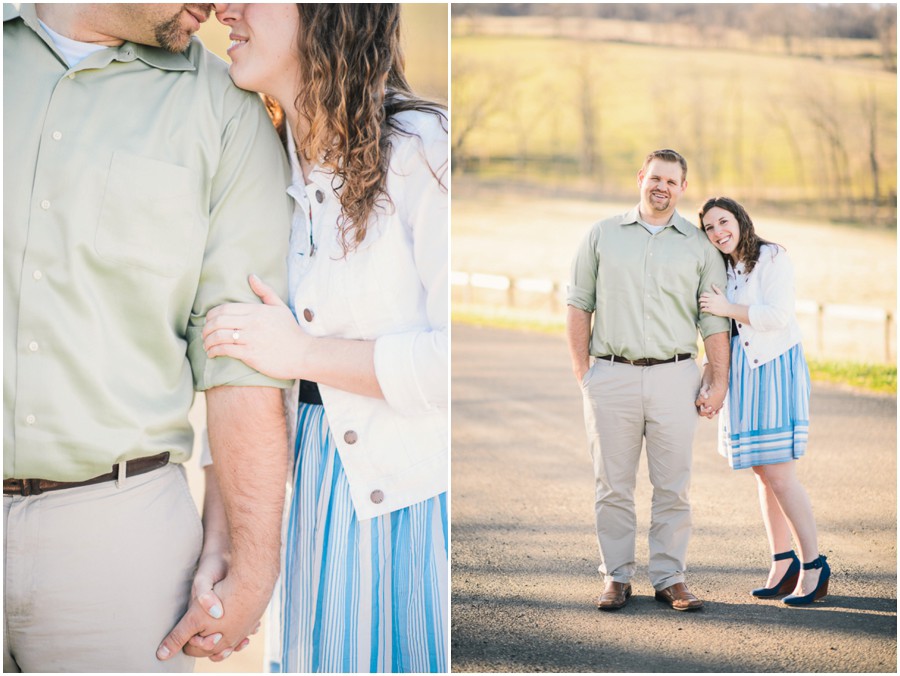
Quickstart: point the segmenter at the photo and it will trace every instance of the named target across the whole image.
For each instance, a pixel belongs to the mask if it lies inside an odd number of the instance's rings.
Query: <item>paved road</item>
[[[798,471],[810,494],[819,525],[820,545],[834,571],[827,599],[811,607],[795,609],[751,598],[747,591],[765,581],[768,553],[752,478],[747,471],[733,472],[715,451],[715,423],[701,419],[694,448],[694,532],[689,553],[688,583],[708,603],[701,613],[678,613],[654,601],[646,570],[650,491],[643,459],[638,482],[638,569],[631,604],[616,613],[599,613],[592,602],[601,589],[592,513],[593,479],[581,414],[580,391],[571,375],[565,341],[557,336],[453,325],[452,482],[452,662],[454,671],[565,672],[597,671],[896,672],[896,506],[896,398],[857,394],[818,384],[812,388],[810,448]]]

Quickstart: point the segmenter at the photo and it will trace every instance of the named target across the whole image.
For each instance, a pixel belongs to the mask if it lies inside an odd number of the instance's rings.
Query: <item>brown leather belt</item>
[[[81,482],[62,482],[39,479],[4,479],[3,486],[3,495],[17,495],[22,496],[39,495],[44,492],[53,491],[96,484],[119,479],[119,464],[112,466],[112,472]],[[169,458],[169,451],[157,455],[126,461],[125,476],[130,477],[140,475],[167,466]]]
[[[636,360],[631,360],[615,355],[610,355],[599,357],[596,359],[607,360],[619,363],[625,363],[638,366],[648,366],[664,364],[687,360],[692,358],[690,354],[679,354],[669,359],[663,360],[648,358],[644,358]]]

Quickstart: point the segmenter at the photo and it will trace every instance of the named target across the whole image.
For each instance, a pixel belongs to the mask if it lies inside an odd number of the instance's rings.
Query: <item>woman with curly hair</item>
[[[726,260],[727,289],[703,293],[700,297],[701,311],[732,319],[731,365],[729,387],[720,419],[720,452],[727,457],[733,469],[751,468],[756,476],[759,500],[772,555],[772,563],[766,584],[750,593],[757,598],[772,598],[786,594],[782,600],[787,605],[806,605],[826,595],[831,571],[824,556],[819,554],[816,526],[809,497],[796,475],[795,460],[804,455],[807,446],[810,390],[809,373],[800,341],[800,331],[794,313],[794,280],[792,263],[783,248],[759,237],[744,206],[725,196],[708,199],[699,212],[700,227]],[[800,551],[799,559],[791,547],[792,535]]]
[[[447,115],[442,107],[414,96],[404,74],[399,6],[395,4],[216,4],[217,19],[231,29],[230,74],[238,87],[263,93],[282,138],[292,170],[288,305],[259,278],[249,281],[263,305],[229,304],[210,311],[203,334],[208,355],[236,357],[264,374],[302,381],[290,405],[298,414],[292,489],[284,527],[282,571],[270,609],[268,667],[275,672],[439,672],[447,670],[448,568],[448,330]]]

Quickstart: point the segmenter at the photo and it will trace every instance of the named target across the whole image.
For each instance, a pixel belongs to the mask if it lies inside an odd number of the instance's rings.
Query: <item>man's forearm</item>
[[[287,437],[280,390],[266,387],[219,387],[207,391],[208,431],[215,473],[229,527],[231,558],[229,575],[248,576],[248,584],[258,583],[267,594],[278,575],[281,525],[288,460]]]
[[[575,376],[580,379],[589,368],[589,347],[591,328],[591,313],[582,310],[569,305],[567,311],[566,331],[569,350]]]
[[[729,332],[721,332],[709,336],[704,340],[704,344],[709,368],[707,370],[708,376],[706,384],[719,388],[727,388],[730,357]]]

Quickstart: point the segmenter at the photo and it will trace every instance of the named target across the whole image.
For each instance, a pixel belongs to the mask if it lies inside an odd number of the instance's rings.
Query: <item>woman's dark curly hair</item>
[[[739,241],[737,247],[732,255],[736,261],[742,261],[745,266],[745,273],[748,274],[752,271],[759,259],[762,245],[773,243],[761,238],[756,234],[752,220],[743,206],[731,198],[723,197],[714,197],[707,200],[699,212],[699,226],[701,230],[705,230],[703,222],[705,216],[713,207],[719,207],[731,213],[737,220],[739,227]],[[727,263],[731,260],[731,256],[721,254]]]
[[[400,8],[398,4],[337,4],[299,3],[297,7],[299,15],[297,46],[300,65],[300,80],[294,106],[309,126],[307,137],[297,139],[297,149],[308,161],[321,161],[336,177],[335,189],[340,189],[342,213],[338,226],[345,255],[356,248],[365,238],[369,219],[377,205],[392,203],[385,190],[390,157],[390,133],[410,134],[395,121],[396,114],[411,110],[427,111],[437,116],[446,130],[446,110],[442,105],[414,96],[404,73],[405,63],[401,47]],[[271,97],[264,97],[269,112],[284,141],[284,113]],[[432,173],[443,187],[437,172],[445,169],[431,167]]]

